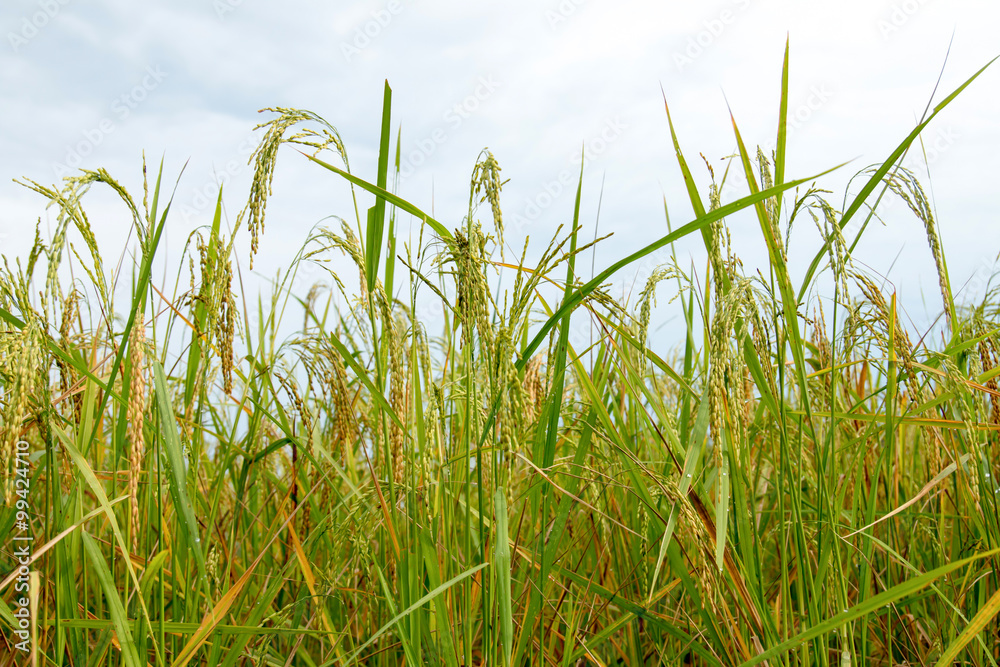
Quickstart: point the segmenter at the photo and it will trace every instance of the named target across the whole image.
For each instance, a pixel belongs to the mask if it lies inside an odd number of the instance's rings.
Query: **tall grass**
[[[394,193],[400,153],[390,134],[391,90],[385,87],[378,169],[372,182],[353,175],[337,129],[312,112],[276,108],[255,155],[254,186],[230,236],[223,234],[221,192],[212,224],[189,239],[190,281],[156,285],[150,270],[170,214],[161,170],[138,202],[105,171],[86,171],[57,188],[24,182],[58,210],[54,235],[0,273],[2,440],[7,502],[0,512],[0,535],[17,534],[16,443],[28,442],[36,592],[31,658],[50,665],[685,665],[995,665],[1000,653],[995,616],[1000,609],[998,484],[1000,300],[995,288],[975,308],[956,305],[931,205],[902,160],[926,125],[983,71],[940,102],[883,162],[859,174],[863,187],[838,210],[810,178],[788,181],[785,173],[788,55],[786,46],[775,151],[750,153],[733,121],[738,159],[750,191],[736,202],[722,202],[713,173],[705,194],[690,169],[670,116],[666,115],[695,218],[584,282],[576,260],[593,246],[581,238],[582,173],[573,216],[532,266],[494,252],[503,245],[500,166],[487,150],[474,163],[466,218],[452,230]],[[280,145],[299,146],[322,178],[347,179],[355,197],[354,222],[314,232],[270,301],[236,298],[234,237],[248,229],[257,253]],[[895,300],[854,264],[850,257],[881,197],[902,197],[923,223],[938,270],[945,324],[941,340],[911,340]],[[96,244],[83,204],[90,188],[112,187],[131,213],[137,245],[126,306]],[[701,282],[674,261],[656,270],[631,308],[602,288],[618,272],[689,235],[700,235],[710,259]],[[301,295],[289,289],[301,264],[340,256],[355,264],[360,285],[342,311],[318,288]],[[771,261],[768,275],[747,276],[728,238],[727,217],[743,209],[754,212]],[[648,347],[651,302],[666,291],[682,300],[686,335],[675,355],[663,359]],[[783,230],[810,217],[824,241],[801,284],[789,273]],[[4,549],[0,617],[9,662],[28,660],[16,647],[17,557]],[[427,295],[442,302],[445,325],[431,333],[414,314]],[[598,333],[589,349],[574,349],[570,328],[584,316]],[[805,300],[827,271],[834,291],[821,302]],[[63,283],[67,262],[90,280],[84,289]],[[290,312],[305,314],[295,335],[278,337]],[[418,222],[416,240],[401,234],[406,215]],[[500,272],[510,289],[493,290]]]

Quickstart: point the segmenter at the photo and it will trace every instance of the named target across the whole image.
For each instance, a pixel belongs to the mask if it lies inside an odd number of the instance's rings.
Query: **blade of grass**
[[[367,288],[369,293],[373,292],[377,278],[384,232],[386,209],[386,198],[376,195],[375,205],[368,213],[367,235],[365,249],[365,255]],[[389,157],[391,101],[391,89],[386,79],[384,89],[381,132],[379,147],[377,181],[377,188],[386,192]],[[391,257],[386,261],[392,261]]]
[[[895,168],[897,163],[928,124],[966,88],[997,60],[996,56],[964,82],[941,102],[935,106],[931,114],[914,128],[908,136],[900,143],[875,172],[855,197],[847,210],[841,217],[839,224],[842,231],[860,209],[868,197],[891,169]],[[814,275],[821,261],[828,252],[829,240],[826,240],[812,261],[807,270],[798,294],[798,300],[802,300],[812,281]],[[852,252],[857,239],[851,247]]]
[[[713,222],[733,214],[738,211],[839,169],[843,163],[808,178],[799,179],[752,194],[700,216],[656,241],[614,263],[591,280],[577,289],[543,325],[522,352],[517,364],[519,370],[523,370],[524,366],[555,326],[562,321],[563,316],[577,306],[595,289],[605,282],[622,268],[684,237],[693,232],[705,229]]]
[[[447,601],[443,597],[434,601],[434,606],[438,633],[440,638],[441,652],[447,667],[458,667],[458,656],[456,652],[448,609]],[[438,553],[429,530],[423,529],[420,535],[420,540],[430,588],[434,590],[440,587],[441,583],[440,567],[438,561]]]
[[[535,451],[536,465],[546,471],[554,461],[561,417],[568,350],[569,323],[571,311],[567,310],[561,320],[557,345],[551,362],[554,366],[552,387],[549,393],[540,424],[545,423],[542,438],[537,441]],[[552,558],[545,558],[549,535],[544,530],[539,533],[537,545],[537,558],[540,564],[537,587],[533,590],[524,622],[524,628],[530,631],[542,606],[542,600],[548,575],[547,567]],[[563,301],[568,302],[573,294],[575,259],[579,227],[578,225],[582,192],[584,158],[581,153],[581,167],[576,194],[571,235],[571,243]],[[548,522],[551,483],[546,479],[541,485],[535,487],[532,492],[532,508],[541,503],[541,525],[546,526]],[[530,633],[524,632],[513,659],[515,664],[520,664],[521,656],[530,640]],[[539,646],[544,646],[543,623],[538,623]],[[521,359],[526,359],[529,353],[524,352]],[[493,405],[499,405],[499,396]]]
[[[619,606],[660,630],[682,641],[690,646],[691,650],[704,660],[707,664],[716,667],[722,667],[723,663],[710,651],[703,646],[693,637],[658,616],[645,607],[629,600],[623,596],[593,582],[570,570],[554,565],[553,569],[557,570],[559,574],[586,591],[599,595],[611,603]]]
[[[508,667],[511,663],[511,655],[513,647],[513,620],[511,596],[511,558],[507,522],[508,522],[506,496],[503,488],[498,488],[494,495],[494,502],[496,518],[495,548],[494,557],[494,567],[498,591],[498,599],[501,628],[501,636],[504,648],[504,665]]]
[[[376,195],[400,209],[413,215],[427,224],[442,238],[449,239],[453,238],[451,232],[442,224],[412,204],[383,188],[379,187],[306,153],[300,151],[305,157],[319,165],[341,176],[350,182]]]
[[[85,531],[81,531],[84,548],[105,597],[120,647],[124,664],[128,667],[142,667],[142,663],[139,659],[134,641],[121,599],[105,560],[96,541]]]
[[[359,655],[399,621],[442,594],[453,586],[478,572],[489,565],[489,563],[483,563],[469,569],[444,583],[432,590],[394,617],[371,636],[349,656],[344,664],[348,666],[356,662]],[[333,667],[339,661],[333,660],[322,664],[321,667]]]
[[[74,445],[71,438],[58,426],[54,424],[51,427],[80,473],[84,481],[94,495],[107,519],[118,548],[122,554],[129,554],[128,548],[116,516],[112,509],[112,504],[108,499],[103,486],[97,477],[89,463]],[[123,562],[131,580],[136,589],[140,589],[140,583],[129,558],[124,558]],[[152,636],[152,626],[147,608],[144,600],[140,598],[139,603],[147,629]],[[154,641],[154,647],[160,656],[160,650]]]
[[[174,659],[172,667],[185,667],[195,656],[197,652],[212,634],[227,614],[250,580],[259,565],[267,554],[268,549],[264,548],[239,579],[226,591],[206,614],[191,637]],[[269,547],[281,533],[295,515],[294,510],[274,534],[265,546]]]
[[[187,540],[186,549],[193,557],[197,566],[202,586],[207,588],[205,558],[202,549],[197,520],[187,491],[187,470],[178,434],[176,421],[163,368],[159,361],[154,359],[152,362],[155,388],[155,401],[161,426],[161,432],[168,471],[169,489],[182,531]]]
[[[879,608],[896,602],[909,595],[915,594],[939,578],[982,559],[990,557],[1000,553],[999,548],[961,560],[952,562],[926,573],[903,582],[852,607],[810,628],[777,646],[771,648],[743,663],[740,667],[749,667],[777,657],[803,643],[824,635],[873,612]]]

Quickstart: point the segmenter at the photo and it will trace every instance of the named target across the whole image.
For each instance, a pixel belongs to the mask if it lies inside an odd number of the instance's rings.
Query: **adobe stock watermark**
[[[577,10],[581,6],[585,4],[586,0],[561,0],[555,8],[546,10],[544,14],[550,28],[554,29],[567,21]]]
[[[350,41],[341,41],[339,48],[346,61],[350,63],[353,58],[360,55],[367,47],[371,45],[404,9],[404,4],[402,0],[389,0],[382,9],[375,10],[370,13],[370,18],[360,25],[355,27],[353,36]]]
[[[801,103],[789,109],[786,118],[786,146],[797,131],[809,124],[813,117],[836,95],[826,82],[810,85],[806,99]],[[745,180],[738,182],[728,178],[722,188],[721,193],[726,197],[737,194],[733,191],[739,190],[742,192],[745,188]],[[773,145],[769,145],[764,150],[766,155],[772,156],[775,148]],[[741,170],[733,173],[742,174]]]
[[[918,13],[920,9],[932,0],[904,0],[901,2],[893,2],[889,14],[877,20],[876,25],[883,39],[888,40],[890,36],[899,31],[904,26]]]
[[[30,447],[27,441],[18,441],[15,448],[13,466],[13,506],[15,510],[15,518],[12,554],[17,565],[13,573],[15,597],[11,600],[12,614],[17,622],[14,633],[20,641],[14,644],[16,650],[27,653],[31,650],[33,623],[31,598],[33,593],[37,595],[38,583],[38,574],[29,570],[32,560],[34,536],[31,527],[31,509],[29,500],[31,493]]]
[[[834,96],[833,90],[825,83],[810,85],[809,93],[805,101],[789,111],[786,121],[786,140],[813,118],[814,114],[824,107]]]
[[[922,148],[918,140],[913,143],[910,150],[900,165],[917,175],[922,171],[941,159],[958,141],[962,137],[950,126],[936,131],[932,137],[924,140]],[[883,215],[903,203],[902,199],[890,190],[887,190],[878,203],[878,214]],[[868,215],[857,214],[852,218],[842,232],[845,239],[848,243],[852,243]],[[870,196],[870,205],[873,205],[882,188],[880,185]]]
[[[595,135],[585,142],[582,153],[574,151],[569,158],[570,167],[561,170],[553,179],[543,183],[539,191],[526,199],[520,210],[509,216],[508,229],[512,228],[518,231],[533,223],[565,192],[571,189],[578,179],[581,171],[581,158],[583,162],[582,168],[584,172],[618,140],[629,125],[617,116],[606,121],[602,129]]]
[[[961,139],[961,135],[950,126],[937,130],[931,138],[921,141],[919,137],[912,145],[902,165],[912,171],[917,171],[936,162],[942,157]]]
[[[655,272],[660,269],[669,268],[673,263],[673,254],[669,246],[659,248],[643,258],[638,263],[627,265],[611,278],[606,288],[608,294],[621,294],[621,303],[631,302],[630,310],[634,314],[639,295]],[[578,312],[587,313],[585,317],[572,317],[570,321],[569,340],[574,347],[579,352],[595,342],[595,335],[600,339],[602,326],[593,317],[589,310],[581,307]],[[669,303],[672,297],[665,297],[662,303]],[[586,282],[586,278],[578,276],[579,280]],[[577,267],[582,261],[578,259]],[[599,265],[596,270],[602,270]],[[662,297],[667,292],[661,292]],[[648,339],[647,344],[653,342]]]
[[[960,288],[956,296],[961,298],[965,305],[973,305],[975,300],[983,297],[1000,268],[1000,256],[991,256],[987,255],[982,258],[969,278]]]
[[[448,132],[456,130],[479,109],[484,102],[503,84],[492,75],[480,76],[472,93],[443,112],[442,120],[448,127],[438,126],[422,139],[416,142],[413,148],[401,156],[400,165],[400,178],[404,179],[410,176],[429,159],[448,138]]]
[[[715,17],[703,21],[701,30],[694,34],[689,36],[684,48],[673,53],[673,60],[678,72],[682,72],[687,67],[691,65],[716,43],[729,26],[735,23],[739,15],[751,5],[751,0],[731,0],[730,7],[723,8]]]
[[[219,20],[224,20],[227,15],[243,4],[243,0],[213,0],[213,7]]]
[[[57,179],[61,179],[82,165],[84,158],[93,153],[96,148],[102,144],[106,137],[116,131],[118,124],[129,118],[133,111],[147,99],[150,94],[160,85],[167,75],[159,66],[148,66],[140,83],[127,92],[115,98],[109,106],[114,117],[104,117],[95,126],[81,131],[82,139],[65,147],[65,156],[62,162],[52,163],[53,173]]]
[[[28,16],[22,16],[16,31],[9,31],[7,37],[12,49],[15,53],[38,35],[60,12],[63,7],[69,4],[70,0],[37,0],[39,10]]]
[[[190,197],[179,209],[179,214],[186,223],[190,223],[194,217],[214,208],[216,204],[219,190],[248,168],[250,159],[257,145],[257,138],[251,134],[241,141],[237,148],[238,157],[231,158],[222,166],[221,170],[215,169],[209,173],[205,181],[201,186],[194,188]]]

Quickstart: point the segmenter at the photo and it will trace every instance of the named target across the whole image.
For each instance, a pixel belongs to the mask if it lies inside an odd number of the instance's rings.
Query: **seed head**
[[[129,390],[129,402],[127,408],[127,437],[129,444],[129,465],[128,490],[132,521],[132,550],[137,553],[137,542],[140,523],[139,508],[137,492],[144,451],[144,432],[143,427],[145,404],[146,379],[145,374],[145,333],[144,314],[141,310],[136,313],[136,317],[131,333],[129,347],[131,372]]]

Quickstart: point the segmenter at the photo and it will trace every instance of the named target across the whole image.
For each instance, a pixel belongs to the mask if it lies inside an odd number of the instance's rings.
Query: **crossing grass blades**
[[[860,172],[838,209],[815,184],[825,173],[792,180],[785,174],[789,52],[786,46],[774,153],[748,150],[733,120],[737,156],[729,165],[750,184],[744,197],[724,203],[714,175],[692,167],[666,114],[694,217],[584,281],[579,260],[593,246],[581,224],[582,174],[572,218],[532,264],[504,252],[500,165],[488,150],[473,165],[467,217],[452,227],[395,194],[400,155],[389,130],[391,89],[385,88],[377,174],[370,181],[353,174],[337,129],[312,112],[275,108],[264,125],[250,196],[230,235],[223,234],[221,192],[212,225],[193,233],[174,285],[156,283],[151,268],[172,212],[160,169],[137,201],[105,170],[85,171],[56,187],[23,181],[57,212],[54,233],[0,273],[0,367],[5,504],[0,512],[0,535],[15,534],[19,442],[28,444],[33,540],[32,651],[39,665],[519,665],[996,665],[1000,520],[997,503],[1000,328],[996,287],[972,307],[956,303],[933,210],[919,182],[900,164],[924,130],[983,70],[938,103],[884,161]],[[314,230],[271,297],[239,298],[240,269],[233,238],[248,234],[257,254],[279,147],[284,159],[310,159],[317,184],[351,188],[354,220]],[[935,335],[913,341],[895,297],[851,260],[882,198],[902,198],[924,228],[939,276],[942,319]],[[98,249],[84,206],[89,190],[107,187],[118,195],[135,225],[134,264],[115,274]],[[614,299],[603,285],[686,236],[703,241],[709,261],[700,279],[674,261],[653,271],[634,304]],[[727,218],[740,211],[755,218],[771,259],[768,275],[746,275],[728,240]],[[650,311],[657,293],[683,303],[685,344],[664,358],[648,347]],[[2,660],[20,660],[13,549],[3,549]],[[783,228],[815,222],[824,239],[804,277],[789,273]],[[330,269],[327,288],[291,289],[305,263],[330,268],[330,259],[353,264],[359,278],[353,291]],[[418,298],[441,300],[445,324],[431,332],[418,317]],[[586,350],[571,345],[571,316],[597,332]],[[341,288],[349,309],[330,306]],[[815,296],[820,276],[833,292]],[[294,335],[278,334],[301,316]]]

